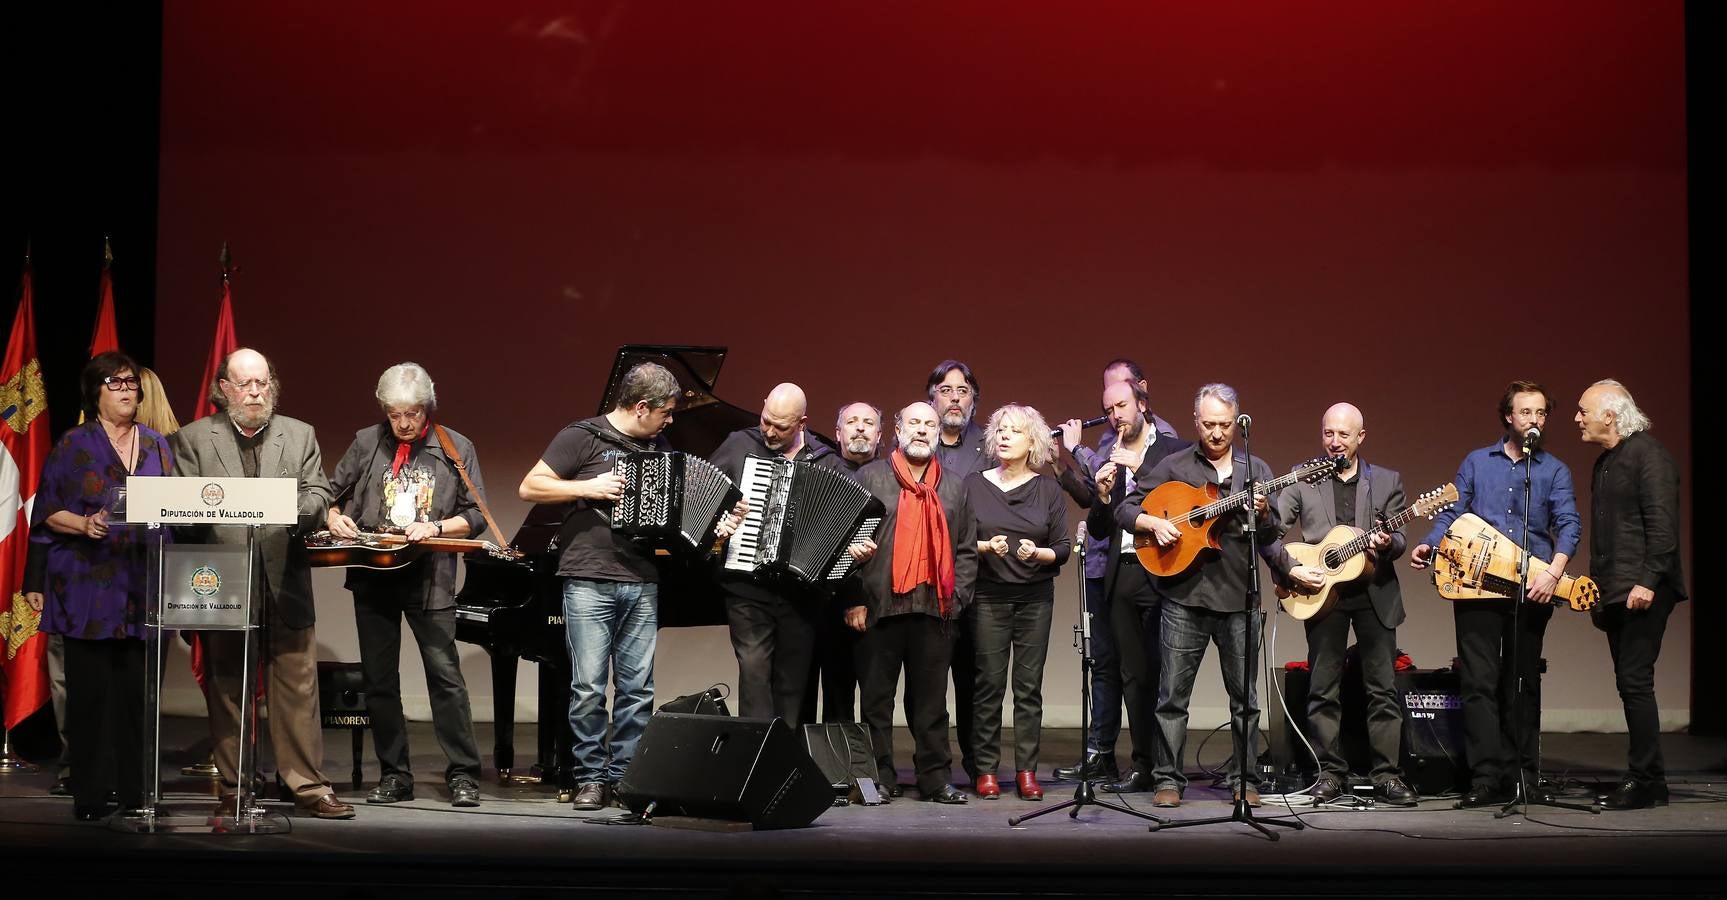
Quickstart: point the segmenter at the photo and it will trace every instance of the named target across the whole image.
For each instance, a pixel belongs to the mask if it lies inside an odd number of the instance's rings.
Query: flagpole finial
[[[105,265],[111,265],[114,259],[111,248],[110,235],[104,234],[104,245],[103,258]]]
[[[231,255],[228,242],[224,240],[219,257],[219,262],[222,268],[222,274],[225,279],[231,271]]]

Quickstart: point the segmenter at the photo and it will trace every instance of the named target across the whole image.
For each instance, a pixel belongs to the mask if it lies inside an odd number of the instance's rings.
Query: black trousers
[[[827,602],[822,606],[814,624],[815,646],[805,683],[804,695],[799,720],[804,723],[855,723],[858,679],[854,657],[859,633],[844,623],[844,609]],[[818,685],[820,700],[820,716],[817,715]]]
[[[1308,701],[1308,720],[1321,771],[1345,778],[1350,773],[1339,744],[1342,715],[1340,694],[1350,630],[1354,629],[1365,690],[1371,776],[1375,782],[1401,774],[1399,767],[1402,733],[1402,712],[1395,690],[1396,631],[1383,625],[1364,591],[1353,591],[1338,597],[1331,611],[1305,622],[1311,674]]]
[[[367,707],[382,773],[412,778],[405,717],[401,704],[400,663],[401,623],[405,617],[418,647],[426,676],[435,736],[448,761],[445,780],[462,774],[479,780],[481,766],[468,695],[455,643],[456,609],[421,610],[418,595],[380,587],[354,590],[356,629],[365,679]]]
[[[1465,726],[1465,750],[1473,786],[1500,789],[1516,784],[1519,746],[1527,781],[1539,778],[1541,705],[1539,668],[1545,631],[1553,613],[1552,605],[1529,603],[1514,617],[1515,600],[1505,599],[1455,601],[1453,605]]]
[[[1659,741],[1660,729],[1659,709],[1654,690],[1654,668],[1659,655],[1667,621],[1677,600],[1677,595],[1664,589],[1658,591],[1650,608],[1634,611],[1619,603],[1604,606],[1601,623],[1607,635],[1614,666],[1616,685],[1623,704],[1629,739],[1627,777],[1645,786],[1662,786],[1666,784],[1664,762]]]
[[[974,638],[976,609],[975,605],[964,610],[954,637],[951,659],[956,736],[960,747],[962,771],[973,781],[980,772],[976,760],[977,752],[975,728],[976,650]]]
[[[67,731],[71,769],[70,784],[76,806],[97,809],[105,806],[110,788],[115,791],[122,809],[142,806],[144,774],[145,642],[136,639],[92,640],[64,637]]]
[[[894,692],[903,670],[906,684],[906,717],[914,742],[914,764],[917,786],[927,795],[951,783],[952,759],[948,736],[947,681],[958,624],[918,613],[878,619],[857,644],[863,718],[870,730],[880,783],[890,785],[897,783],[893,744]]]
[[[1110,604],[1105,594],[1105,579],[1088,577],[1085,581],[1085,598],[1086,608],[1091,617],[1091,654],[1093,661],[1091,681],[1091,725],[1086,752],[1087,756],[1100,755],[1113,762],[1115,758],[1115,747],[1121,728],[1122,705],[1120,665],[1117,652]]]
[[[809,670],[814,654],[817,609],[825,608],[818,599],[793,590],[786,593],[744,595],[728,593],[725,600],[731,642],[739,666],[738,689],[738,716],[757,718],[781,717],[795,730],[802,726]]]
[[[1113,630],[1120,682],[1120,696],[1125,703],[1130,735],[1133,769],[1149,778],[1156,768],[1155,753],[1157,738],[1156,712],[1162,671],[1161,602],[1149,575],[1133,554],[1121,554],[1115,563],[1119,566],[1113,594],[1109,599],[1110,626]]]
[[[1041,742],[1042,687],[1054,606],[1053,585],[1047,601],[993,602],[983,596],[973,605],[974,641],[978,669],[976,673],[974,708],[977,718],[972,729],[976,745],[975,762],[981,774],[995,774],[999,763],[1004,697],[1011,681],[1014,701],[1015,772],[1036,770]]]

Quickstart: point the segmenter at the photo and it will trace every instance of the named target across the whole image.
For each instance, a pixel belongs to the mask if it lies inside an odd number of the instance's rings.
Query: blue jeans
[[[617,783],[627,768],[652,713],[654,652],[657,638],[657,584],[608,582],[565,578],[562,585],[567,648],[570,654],[572,673],[569,712],[577,783],[596,782]],[[613,683],[613,706],[608,753],[606,699],[609,674]]]
[[[1243,731],[1250,758],[1242,766],[1231,764],[1227,778],[1232,789],[1239,784],[1242,767],[1247,770],[1249,787],[1257,787],[1258,777],[1251,757],[1257,746],[1258,711],[1253,680],[1244,678],[1243,656],[1247,649],[1246,612],[1223,613],[1164,600],[1162,604],[1161,645],[1162,666],[1155,717],[1157,728],[1155,788],[1183,791],[1189,782],[1182,768],[1192,687],[1209,642],[1216,644],[1234,725]]]

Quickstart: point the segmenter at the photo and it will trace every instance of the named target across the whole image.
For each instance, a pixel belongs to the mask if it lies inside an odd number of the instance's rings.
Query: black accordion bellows
[[[830,585],[846,576],[853,564],[847,549],[855,541],[872,538],[884,515],[884,506],[864,488],[841,472],[811,463],[775,458],[750,457],[746,460],[740,486],[750,503],[750,512],[727,546],[725,568],[730,571],[790,575],[806,583]]]
[[[611,523],[613,530],[653,546],[704,552],[713,544],[719,518],[733,507],[742,494],[728,476],[702,458],[675,451],[642,451],[624,454],[616,459],[613,471],[624,480],[623,497],[613,504]]]

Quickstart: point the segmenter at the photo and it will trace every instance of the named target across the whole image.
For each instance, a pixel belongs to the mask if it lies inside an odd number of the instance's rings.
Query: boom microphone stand
[[[1091,720],[1091,678],[1095,665],[1091,650],[1091,615],[1084,602],[1085,549],[1087,536],[1086,522],[1079,523],[1075,545],[1079,548],[1079,563],[1077,567],[1082,591],[1079,622],[1074,628],[1076,646],[1079,650],[1082,663],[1081,682],[1082,740],[1089,740]],[[1010,826],[1050,813],[1071,808],[1070,817],[1075,819],[1086,804],[1094,805],[1158,823],[1152,827],[1169,823],[1167,819],[1097,798],[1092,779],[1082,774],[1077,783],[1073,798],[1007,820]]]
[[[1531,427],[1522,438],[1523,464],[1523,504],[1521,542],[1519,548],[1518,591],[1513,608],[1511,660],[1514,687],[1513,704],[1513,743],[1515,747],[1514,761],[1518,772],[1517,788],[1514,795],[1493,817],[1499,819],[1520,813],[1527,816],[1530,786],[1526,774],[1523,734],[1529,686],[1526,682],[1519,650],[1521,610],[1527,602],[1529,559],[1529,521],[1532,492],[1533,451],[1541,436],[1540,429]],[[1535,802],[1539,805],[1600,814],[1600,806],[1565,803],[1544,798]],[[1532,677],[1539,679],[1538,665]],[[1537,739],[1539,743],[1539,723],[1537,723]]]
[[[1242,682],[1243,690],[1251,694],[1254,688],[1255,641],[1261,594],[1259,575],[1258,512],[1251,496],[1256,487],[1249,439],[1250,417],[1242,413],[1235,422],[1240,430],[1245,457],[1244,489],[1251,501],[1246,504],[1247,532],[1249,544],[1248,565],[1248,588],[1244,598],[1244,644]],[[1245,723],[1238,723],[1232,711],[1230,718],[1238,780],[1232,813],[1227,816],[1162,823],[1152,826],[1151,830],[1236,822],[1248,825],[1275,843],[1280,836],[1265,826],[1276,825],[1302,831],[1306,826],[1298,820],[1255,819],[1248,801],[1248,782],[1249,750]]]

